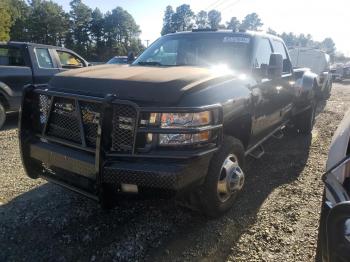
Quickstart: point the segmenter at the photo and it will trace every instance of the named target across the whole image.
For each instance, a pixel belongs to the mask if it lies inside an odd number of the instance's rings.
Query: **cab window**
[[[57,50],[57,52],[62,68],[79,68],[84,66],[83,62],[81,59],[74,55],[68,52]]]
[[[283,59],[283,72],[286,73],[290,72],[292,68],[291,64],[288,58],[286,50],[283,43],[277,40],[273,40],[272,42],[274,51],[274,53],[278,53],[282,55]]]
[[[267,38],[263,38],[258,41],[255,58],[254,59],[254,68],[258,69],[263,67],[269,65],[270,57],[272,53],[270,42]]]
[[[22,52],[21,51],[19,48],[11,47],[0,47],[0,65],[5,66],[25,66],[25,64]]]
[[[49,69],[54,68],[54,66],[48,49],[46,48],[36,48],[35,51],[36,56],[39,67],[42,68]]]

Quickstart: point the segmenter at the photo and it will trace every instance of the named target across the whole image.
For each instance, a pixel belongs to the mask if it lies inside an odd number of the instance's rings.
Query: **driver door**
[[[279,93],[279,80],[269,78],[267,72],[271,54],[273,53],[272,46],[268,38],[258,38],[256,44],[253,68],[253,72],[256,75],[257,83],[251,90],[253,105],[253,122],[252,120],[253,144],[259,141],[274,130],[278,125],[281,118],[280,114]]]

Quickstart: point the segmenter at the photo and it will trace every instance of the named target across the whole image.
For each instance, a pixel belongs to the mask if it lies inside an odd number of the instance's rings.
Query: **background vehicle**
[[[43,84],[48,82],[52,76],[57,73],[65,71],[69,69],[85,67],[89,64],[81,57],[72,51],[64,48],[30,43],[9,42],[7,43],[0,43],[0,129],[6,120],[6,112],[19,110],[21,99],[23,86],[29,84]]]
[[[346,64],[343,69],[343,78],[346,79],[350,79],[350,65],[348,64]]]
[[[325,195],[323,201],[320,224],[318,251],[319,261],[350,261],[350,174],[350,110],[340,125],[335,134],[330,149],[327,164],[327,172],[324,177],[325,183]]]
[[[166,35],[151,45],[131,66],[118,68],[108,65],[62,73],[54,77],[48,85],[28,87],[25,91],[20,130],[21,151],[24,167],[31,178],[42,177],[105,203],[111,199],[111,194],[151,192],[157,196],[162,193],[172,194],[184,198],[210,216],[217,216],[225,212],[231,207],[244,184],[244,165],[247,154],[259,159],[265,153],[261,144],[273,135],[279,136],[287,124],[294,124],[301,134],[310,134],[313,126],[315,111],[316,74],[309,72],[294,72],[284,43],[280,38],[261,33],[245,32],[195,30],[195,31]],[[96,134],[101,129],[101,135]]]
[[[333,81],[335,82],[335,81],[339,82],[343,81],[343,77],[344,73],[343,68],[343,64],[335,64],[331,66],[331,72]]]
[[[338,63],[339,64],[335,64],[331,66],[331,72],[333,81],[342,81],[344,76],[344,64]]]
[[[107,62],[107,64],[128,64],[129,60],[128,62],[128,57],[126,56],[116,56],[114,57]]]
[[[321,50],[306,48],[295,48],[289,50],[290,55],[293,67],[298,68],[309,68],[318,75],[317,79],[321,94],[325,97],[329,97],[332,86],[332,75],[330,72],[330,57],[328,54]]]

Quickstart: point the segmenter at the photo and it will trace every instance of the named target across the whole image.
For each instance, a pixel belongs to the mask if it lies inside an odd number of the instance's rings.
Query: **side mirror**
[[[283,70],[283,57],[282,55],[277,53],[274,53],[270,55],[268,74],[269,78],[274,79],[279,78],[282,76]]]
[[[330,261],[350,261],[350,201],[346,201],[348,202],[343,202],[333,207],[330,212],[328,216],[327,225],[327,245]]]

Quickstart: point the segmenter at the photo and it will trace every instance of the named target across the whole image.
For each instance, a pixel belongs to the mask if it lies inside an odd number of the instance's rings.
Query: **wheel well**
[[[9,108],[9,104],[5,96],[1,93],[0,94],[0,102],[2,103],[6,110],[10,109]]]
[[[251,134],[251,129],[252,125],[251,120],[251,116],[249,115],[245,115],[234,120],[227,124],[224,124],[224,134],[227,135],[234,137],[240,140],[245,148],[247,148],[249,143],[249,141]]]

